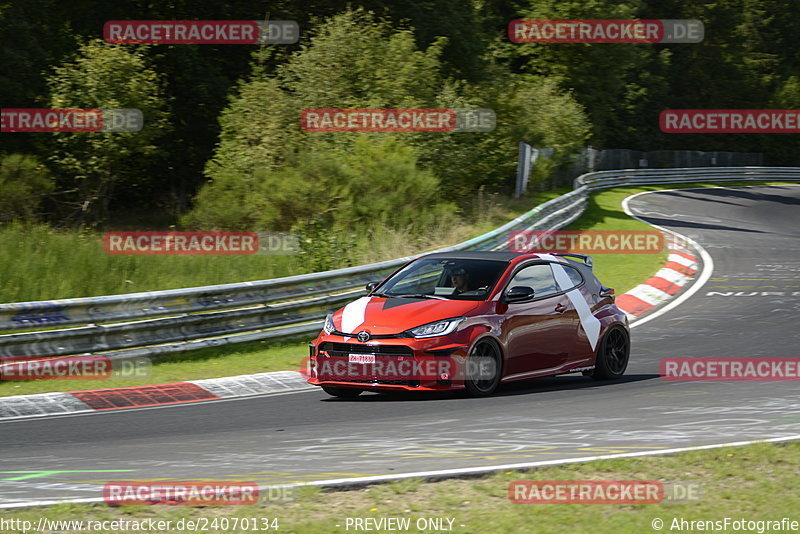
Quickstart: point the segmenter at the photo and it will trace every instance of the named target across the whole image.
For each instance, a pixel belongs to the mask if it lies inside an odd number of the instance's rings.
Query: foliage
[[[1,152],[35,155],[53,171],[61,209],[48,214],[54,224],[121,224],[133,209],[145,214],[145,223],[165,219],[175,222],[195,206],[183,220],[191,225],[248,226],[262,222],[261,200],[249,198],[261,177],[297,163],[299,155],[335,149],[347,154],[357,136],[303,133],[296,118],[303,107],[440,106],[486,107],[497,111],[498,127],[493,134],[402,134],[398,142],[414,149],[419,167],[430,170],[439,181],[441,193],[464,210],[477,190],[509,192],[513,182],[518,141],[558,148],[551,165],[567,160],[572,148],[587,142],[598,148],[764,151],[768,164],[797,164],[796,136],[742,134],[697,135],[661,133],[657,117],[664,108],[798,108],[800,60],[796,44],[800,26],[792,0],[720,0],[712,3],[683,0],[504,0],[412,2],[408,0],[275,0],[266,7],[244,0],[205,4],[124,0],[99,7],[88,1],[25,0],[0,4],[0,99],[5,107],[122,106],[146,108],[147,130],[138,134],[19,134],[4,136]],[[265,18],[299,21],[302,37],[297,45],[253,47],[241,46],[114,46],[94,41],[106,20],[252,20]],[[699,19],[705,24],[705,40],[697,44],[513,44],[504,33],[509,21],[516,18],[586,18]]]
[[[256,65],[252,80],[244,82],[221,117],[221,142],[206,170],[211,182],[199,191],[192,211],[181,221],[187,226],[286,230],[299,223],[307,225],[319,219],[336,227],[351,226],[366,228],[373,224],[385,224],[391,228],[429,225],[432,216],[454,210],[451,204],[437,202],[439,181],[434,173],[419,166],[416,153],[400,135],[376,134],[310,134],[300,131],[298,120],[300,110],[311,107],[422,107],[434,105],[440,75],[438,59],[441,41],[423,51],[417,50],[412,33],[394,29],[363,11],[348,11],[321,25],[309,42],[273,75],[263,74]]]
[[[461,88],[465,96],[458,96],[458,88],[451,88],[439,97],[438,105],[445,107],[487,108],[494,110],[497,118],[497,128],[491,133],[458,133],[436,137],[418,138],[421,160],[439,176],[447,191],[464,206],[479,188],[488,188],[492,191],[512,192],[517,163],[519,142],[524,141],[536,147],[548,147],[556,149],[554,163],[561,163],[584,143],[589,136],[590,126],[585,113],[572,95],[561,90],[556,79],[530,75],[509,76],[498,73],[497,80]]]
[[[130,48],[122,45],[114,46],[95,40],[82,46],[76,59],[57,67],[48,81],[50,88],[50,108],[134,108],[142,111],[144,118],[144,127],[140,132],[120,133],[97,132],[64,133],[56,134],[52,141],[51,161],[60,172],[62,188],[76,192],[68,197],[70,213],[67,218],[78,224],[100,224],[108,217],[108,206],[116,185],[136,186],[138,180],[144,179],[145,161],[159,156],[154,142],[168,130],[166,118],[166,103],[161,91],[158,73],[149,67],[144,51]]]
[[[305,272],[318,272],[353,266],[359,263],[362,258],[362,253],[358,246],[355,234],[344,230],[332,228],[317,219],[309,221],[303,221],[294,226],[298,241],[300,262]]]
[[[9,154],[0,158],[0,204],[0,222],[8,222],[13,220],[32,221],[38,218],[40,206],[44,196],[54,190],[54,182],[51,174],[41,162],[36,157],[20,154]]]
[[[196,202],[196,207],[183,221],[185,225],[207,228],[229,229],[288,230],[295,226],[322,222],[332,229],[367,230],[373,225],[419,230],[431,224],[437,216],[454,211],[455,206],[439,198],[439,181],[431,171],[419,167],[413,149],[395,138],[366,135],[355,139],[347,151],[337,147],[321,147],[315,151],[301,151],[282,168],[259,167],[250,174],[231,170],[202,190]]]
[[[410,29],[397,29],[361,9],[338,14],[316,28],[309,41],[273,73],[261,68],[262,53],[256,55],[252,78],[242,84],[221,117],[221,142],[205,171],[211,180],[196,196],[193,210],[181,221],[188,226],[205,227],[286,229],[304,220],[303,214],[315,210],[315,217],[326,217],[331,225],[350,224],[365,228],[371,225],[426,227],[432,217],[454,210],[452,205],[439,205],[431,200],[442,196],[462,206],[477,188],[509,189],[514,173],[518,140],[555,147],[565,155],[583,144],[590,129],[581,107],[552,80],[537,76],[510,76],[495,68],[496,80],[474,83],[446,78],[440,57],[447,41],[437,39],[425,51],[418,48]],[[404,107],[490,108],[496,110],[499,127],[492,133],[412,134],[375,134],[384,141],[373,141],[368,134],[303,133],[298,126],[298,115],[303,108]]]

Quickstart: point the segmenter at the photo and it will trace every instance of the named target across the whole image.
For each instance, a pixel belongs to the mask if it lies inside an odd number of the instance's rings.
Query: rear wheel
[[[465,387],[468,393],[473,396],[487,396],[492,394],[499,385],[502,365],[500,351],[496,343],[487,339],[480,341],[474,345],[467,359],[467,365]]]
[[[322,386],[323,391],[332,396],[340,398],[354,398],[359,396],[363,391],[358,389],[342,388],[326,386]]]
[[[595,369],[591,376],[597,380],[603,380],[616,379],[622,376],[627,368],[630,350],[630,342],[628,332],[623,328],[619,326],[615,326],[608,330],[599,347],[596,360]]]

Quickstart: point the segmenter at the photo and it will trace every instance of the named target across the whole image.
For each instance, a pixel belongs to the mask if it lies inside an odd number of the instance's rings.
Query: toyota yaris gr
[[[591,258],[584,255],[498,252],[434,253],[411,261],[380,282],[367,284],[368,295],[354,301],[327,317],[321,334],[309,344],[310,351],[307,369],[309,383],[320,386],[333,397],[355,397],[363,391],[407,390],[412,391],[436,391],[462,389],[475,396],[492,394],[500,383],[579,372],[597,379],[620,378],[627,366],[630,350],[628,318],[614,303],[614,290],[603,286],[591,270]]]

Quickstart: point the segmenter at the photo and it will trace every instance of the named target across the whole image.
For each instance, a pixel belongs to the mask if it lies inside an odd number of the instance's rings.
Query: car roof
[[[470,260],[485,260],[506,261],[506,262],[521,256],[529,256],[529,253],[523,253],[504,251],[454,251],[452,252],[444,252],[434,253],[422,256],[420,258],[446,259]]]
[[[421,256],[417,259],[427,258],[438,259],[467,260],[489,260],[509,262],[517,258],[532,259],[540,258],[540,254],[533,252],[491,251],[454,251],[452,252],[439,252]],[[567,264],[584,268],[591,273],[591,268],[575,258],[567,256],[559,256],[560,259],[566,260]]]

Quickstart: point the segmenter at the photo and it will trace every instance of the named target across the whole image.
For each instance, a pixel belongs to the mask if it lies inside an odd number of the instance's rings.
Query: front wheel
[[[613,326],[605,335],[598,349],[594,371],[591,376],[597,380],[607,380],[620,378],[624,373],[628,365],[630,349],[630,341],[628,332],[623,328],[619,326]]]
[[[332,396],[339,398],[354,398],[359,396],[363,391],[358,389],[342,388],[326,386],[322,386],[323,391]]]
[[[502,364],[500,351],[497,345],[489,340],[482,340],[475,344],[468,357],[465,383],[465,387],[468,393],[473,396],[487,396],[493,394],[499,384]]]

